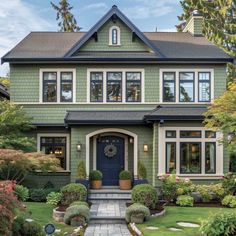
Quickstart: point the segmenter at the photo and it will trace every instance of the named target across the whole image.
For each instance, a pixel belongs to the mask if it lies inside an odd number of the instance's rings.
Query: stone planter
[[[102,181],[100,180],[92,180],[91,183],[91,188],[94,189],[101,189],[102,185]]]
[[[134,214],[132,215],[131,216],[131,223],[142,224],[144,221],[144,215],[142,214]]]
[[[131,180],[119,180],[119,188],[122,190],[130,190],[131,188]]]
[[[64,219],[65,211],[59,211],[57,210],[58,208],[59,207],[53,209],[53,219],[58,222],[64,222]]]

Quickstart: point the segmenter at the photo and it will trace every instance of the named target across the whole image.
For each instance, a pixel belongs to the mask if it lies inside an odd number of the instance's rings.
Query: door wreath
[[[117,147],[115,145],[111,144],[107,145],[106,145],[104,149],[104,152],[105,156],[109,157],[110,158],[116,155],[117,153]]]

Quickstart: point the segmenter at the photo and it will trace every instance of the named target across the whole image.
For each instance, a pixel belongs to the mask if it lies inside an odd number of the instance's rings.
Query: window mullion
[[[61,71],[57,71],[57,103],[60,103],[61,99]]]
[[[122,102],[125,103],[126,99],[126,85],[127,81],[125,80],[127,80],[126,76],[126,72],[124,71],[122,71]]]
[[[196,104],[199,100],[199,82],[198,73],[199,72],[195,71],[194,76],[194,83],[193,83],[195,96],[194,97],[194,101]]]
[[[103,71],[103,103],[106,103],[107,101],[107,71]]]

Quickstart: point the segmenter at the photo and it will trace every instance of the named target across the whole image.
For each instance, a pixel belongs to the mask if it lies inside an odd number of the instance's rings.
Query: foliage
[[[120,172],[119,175],[119,179],[122,180],[131,180],[132,179],[132,175],[131,175],[130,171],[128,171],[124,170]]]
[[[41,226],[37,222],[33,221],[34,222],[29,222],[25,221],[22,226],[22,230],[21,228],[22,233],[21,236],[43,236],[45,235]]]
[[[60,0],[58,7],[56,4],[55,4],[51,2],[52,7],[57,11],[57,16],[56,20],[58,21],[59,31],[64,32],[73,32],[78,31],[81,29],[78,25],[77,27],[77,22],[71,11],[73,9],[68,2],[68,0]]]
[[[80,216],[78,217],[82,217],[84,218],[86,223],[88,223],[90,218],[90,214],[89,209],[87,206],[83,205],[73,205],[75,206],[71,206],[67,208],[64,216],[64,223],[69,224],[71,224],[71,220],[75,217]]]
[[[217,183],[219,184],[212,184],[208,186],[209,190],[216,195],[218,199],[222,200],[227,194],[228,191],[224,188],[222,183]]]
[[[236,173],[236,155],[235,154],[231,154],[233,155],[230,155],[230,167],[229,171],[235,173]]]
[[[32,118],[28,117],[25,112],[24,113],[23,107],[18,106],[8,101],[4,100],[5,101],[0,101],[0,148],[4,148],[17,149],[28,151],[31,150],[34,146],[35,140],[31,138],[25,136],[24,132],[31,130],[31,129],[35,127],[32,125]]]
[[[192,183],[189,179],[182,179],[175,175],[171,175],[164,175],[159,178],[162,181],[161,190],[163,194],[164,199],[169,202],[172,201],[174,201],[177,197],[179,195],[187,195],[194,191],[194,187]]]
[[[33,188],[35,189],[30,189],[30,198],[32,201],[39,202],[45,201],[46,199],[47,194],[46,193],[44,189],[42,188]]]
[[[62,193],[58,192],[52,192],[48,194],[46,198],[47,200],[47,202],[45,203],[55,206],[59,205],[57,204],[60,203],[62,197]]]
[[[14,188],[14,192],[18,198],[18,199],[22,201],[26,201],[29,197],[29,190],[28,188],[21,185],[16,185]]]
[[[103,176],[101,171],[97,170],[94,170],[90,172],[89,177],[90,180],[102,180]]]
[[[156,189],[151,185],[147,184],[139,184],[141,185],[136,185],[132,190],[132,202],[135,203],[139,203],[144,205],[149,208],[155,208],[156,205],[158,200],[157,193]]]
[[[25,153],[21,151],[19,151],[8,149],[0,149],[0,179],[5,180],[14,180],[20,183],[22,182],[29,172],[44,171],[42,172],[53,171],[58,171],[62,170],[60,166],[59,161],[54,155],[48,155],[38,152],[40,153]]]
[[[12,234],[15,236],[22,236],[22,231],[23,225],[25,221],[25,218],[21,216],[17,216],[14,220],[12,224]]]
[[[6,236],[10,235],[11,230],[12,226],[12,223],[16,214],[16,209],[19,209],[21,206],[19,202],[13,192],[14,184],[14,183],[7,181],[3,182],[0,182],[0,235],[2,235]]]
[[[194,201],[193,197],[186,195],[181,195],[177,197],[177,199],[176,204],[183,207],[188,207],[188,206],[192,207],[194,203]]]
[[[147,177],[147,170],[144,164],[140,161],[138,161],[138,175],[140,179],[146,179]]]
[[[61,191],[62,195],[61,203],[64,205],[68,205],[74,202],[75,201],[86,201],[87,197],[87,190],[85,186],[81,184],[78,184],[72,183],[67,185],[63,187],[62,187]]]
[[[236,213],[234,212],[219,212],[219,213],[210,216],[207,220],[203,221],[201,226],[200,230],[204,235],[211,236],[232,236],[236,234],[236,223],[235,225],[236,219]]]
[[[80,161],[77,168],[77,177],[80,179],[85,179],[87,175],[86,173],[86,169],[84,161]]]
[[[196,191],[200,193],[201,197],[203,202],[210,202],[208,201],[212,200],[212,195],[208,186],[209,185],[196,185]]]
[[[146,219],[150,216],[150,212],[149,208],[144,205],[143,205],[139,203],[135,203],[131,205],[126,209],[125,218],[128,223],[132,222],[131,221],[132,214],[133,215],[137,215],[141,216],[140,215],[145,219]]]
[[[222,181],[222,185],[229,194],[234,195],[236,192],[236,175],[232,173],[229,173],[225,174],[225,175]]]
[[[8,90],[10,87],[10,79],[7,77],[0,77],[0,84],[4,85]]]
[[[226,195],[222,201],[222,205],[227,206],[231,208],[236,208],[236,196],[231,195],[227,195],[227,197]]]
[[[74,201],[74,202],[70,204],[70,206],[79,205],[83,205],[89,207],[89,204],[87,202],[83,201]]]
[[[229,84],[228,89],[223,95],[215,99],[213,104],[210,106],[205,114],[205,124],[207,128],[210,128],[215,130],[216,131],[220,131],[224,133],[225,134],[222,139],[221,142],[227,147],[230,152],[235,153],[236,153],[236,136],[232,136],[232,140],[228,142],[228,137],[227,137],[229,133],[234,134],[236,131],[236,81],[233,81],[235,82]]]

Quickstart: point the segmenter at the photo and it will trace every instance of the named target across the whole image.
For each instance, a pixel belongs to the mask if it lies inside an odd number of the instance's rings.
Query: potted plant
[[[131,189],[131,182],[132,176],[130,172],[125,170],[124,170],[120,172],[119,177],[119,186],[121,190],[127,190]]]
[[[100,189],[102,185],[102,178],[103,176],[101,171],[97,170],[93,170],[92,172],[91,170],[89,177],[92,190],[93,189]]]
[[[89,186],[89,179],[87,178],[86,169],[84,161],[80,161],[78,164],[77,170],[77,174],[78,180],[77,178],[75,182],[78,183],[83,184],[88,190]]]
[[[134,186],[140,184],[147,184],[148,182],[146,178],[147,178],[147,170],[144,164],[140,161],[138,161],[138,179],[135,179],[134,182]]]

